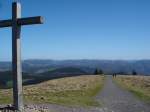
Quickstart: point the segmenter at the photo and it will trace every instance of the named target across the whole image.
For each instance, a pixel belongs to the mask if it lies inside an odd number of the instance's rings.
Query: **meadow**
[[[141,99],[147,102],[150,102],[150,76],[117,76],[117,79],[116,77],[115,81],[124,88],[128,90],[134,94]]]
[[[57,79],[55,79],[43,82],[38,84],[25,86],[23,88],[24,97],[25,103],[32,104],[45,104],[49,103],[56,104],[68,105],[81,106],[98,106],[99,104],[94,98],[96,94],[100,91],[103,85],[104,81],[104,76],[96,75],[82,75],[84,76],[69,77]],[[1,104],[5,104],[12,103],[12,89],[0,89],[0,102]]]

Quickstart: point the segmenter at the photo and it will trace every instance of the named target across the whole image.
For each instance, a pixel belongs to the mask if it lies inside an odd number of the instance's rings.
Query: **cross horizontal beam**
[[[36,16],[38,17],[31,17],[18,19],[17,22],[18,25],[25,25],[38,24],[42,24],[43,22],[43,18],[40,16]],[[7,27],[13,26],[12,25],[12,20],[8,19],[10,20],[1,20],[0,23],[0,28]]]

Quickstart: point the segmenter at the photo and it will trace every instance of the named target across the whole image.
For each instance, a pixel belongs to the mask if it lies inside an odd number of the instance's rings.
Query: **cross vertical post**
[[[22,85],[22,75],[21,58],[21,43],[20,36],[21,30],[21,26],[17,24],[18,17],[19,18],[21,18],[21,7],[20,3],[16,3],[16,2],[12,4],[12,65],[13,81],[13,102],[15,109],[19,111],[20,112],[24,111],[23,110],[23,102]]]
[[[12,5],[12,19],[4,20],[0,20],[0,28],[8,27],[12,27],[12,66],[13,84],[13,105],[14,109],[20,112],[23,112],[24,105],[23,104],[23,95],[22,78],[22,72],[21,55],[21,41],[20,37],[21,31],[21,26],[31,25],[36,24],[43,24],[43,18],[41,16],[29,17],[25,18],[21,18],[21,4],[17,2],[14,2]]]

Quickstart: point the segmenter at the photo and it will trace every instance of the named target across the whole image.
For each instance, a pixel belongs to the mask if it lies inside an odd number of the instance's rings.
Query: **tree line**
[[[102,74],[103,74],[103,71],[101,69],[97,69],[97,67],[94,72],[95,75]]]
[[[116,73],[114,74],[126,75],[138,75],[137,71],[133,70],[132,70],[130,74],[129,73],[121,72]],[[95,69],[93,74],[96,75],[100,74],[104,74],[104,71],[101,69],[95,68],[97,69]],[[115,73],[111,73],[113,74]]]

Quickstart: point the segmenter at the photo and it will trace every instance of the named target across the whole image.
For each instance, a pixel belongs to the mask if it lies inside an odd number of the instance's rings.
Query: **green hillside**
[[[82,70],[78,68],[70,67],[64,67],[62,68],[52,69],[48,71],[38,74],[31,74],[23,73],[23,84],[26,85],[41,83],[41,82],[46,81],[52,79],[65,77],[76,76],[80,75],[84,75],[87,73]],[[12,73],[10,71],[6,71],[4,72],[0,72],[0,88],[11,88],[12,86],[12,78],[13,80]]]
[[[11,71],[3,71],[5,72],[0,72],[0,88],[8,88],[12,87],[12,82],[13,78],[12,73]],[[36,79],[36,77],[34,76],[29,75],[25,73],[23,73],[23,83],[24,83],[30,80]]]
[[[74,75],[80,75],[85,74],[87,73],[79,68],[71,67],[64,67],[62,68],[52,69],[46,72],[40,74],[38,75],[45,76],[52,76],[56,77],[54,75],[58,76],[60,75],[64,76],[62,75],[71,75],[69,76]]]

